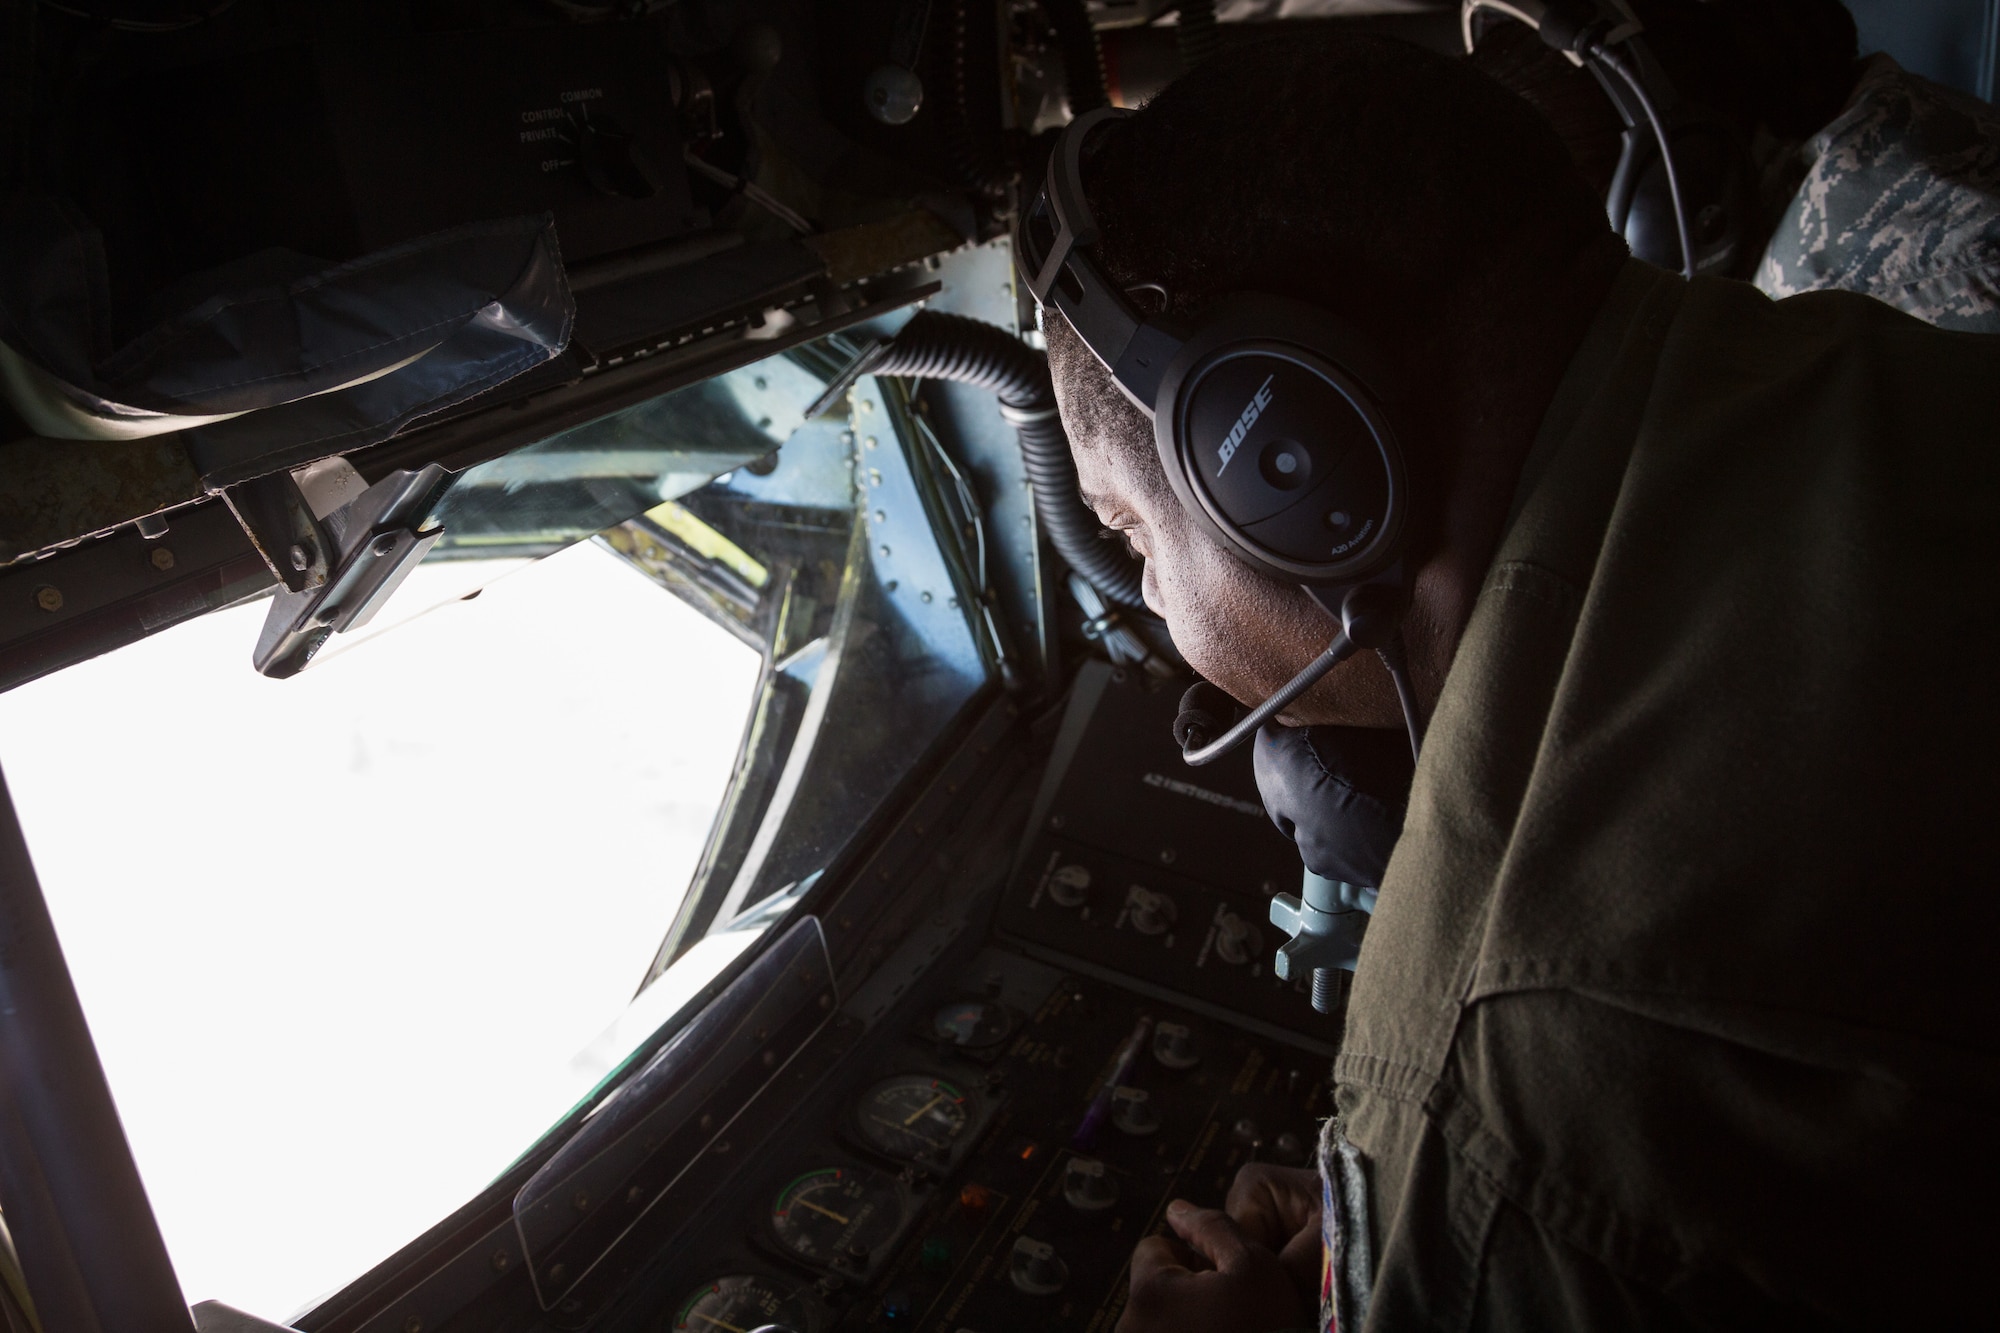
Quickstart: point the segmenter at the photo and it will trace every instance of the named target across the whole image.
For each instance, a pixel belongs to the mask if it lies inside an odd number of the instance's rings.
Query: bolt
[[[313,563],[312,551],[303,544],[294,544],[289,548],[288,559],[291,567],[296,571],[303,572]]]
[[[59,590],[49,585],[42,585],[35,590],[35,600],[38,607],[45,612],[53,613],[60,610],[64,604],[64,597]]]
[[[1324,1014],[1331,1013],[1335,1006],[1337,983],[1335,969],[1321,967],[1313,969],[1312,986],[1312,1004],[1315,1011]]]
[[[149,559],[155,569],[164,572],[172,569],[175,565],[175,556],[170,549],[163,547],[156,547],[150,552]]]

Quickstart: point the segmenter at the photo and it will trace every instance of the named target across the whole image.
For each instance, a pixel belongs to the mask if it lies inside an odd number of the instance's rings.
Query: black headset
[[[1316,306],[1276,295],[1240,292],[1217,301],[1187,328],[1168,318],[1143,316],[1128,298],[1143,289],[1167,295],[1157,283],[1122,290],[1108,279],[1092,252],[1101,237],[1081,183],[1085,163],[1127,110],[1106,107],[1072,121],[1054,147],[1044,187],[1022,217],[1016,252],[1037,305],[1057,308],[1129,399],[1152,417],[1160,461],[1177,499],[1203,529],[1251,568],[1275,580],[1300,585],[1335,617],[1342,629],[1314,662],[1220,737],[1181,735],[1186,762],[1202,765],[1233,749],[1357,649],[1376,649],[1394,677],[1415,748],[1421,741],[1421,722],[1403,658],[1398,626],[1407,598],[1405,558],[1411,505],[1404,456],[1385,406],[1399,396],[1395,367],[1357,331]]]
[[[1643,26],[1621,0],[1461,0],[1462,33],[1467,53],[1473,51],[1485,20],[1516,20],[1535,30],[1544,43],[1592,73],[1625,123],[1620,156],[1606,201],[1608,220],[1638,258],[1692,278],[1703,271],[1733,272],[1756,206],[1755,170],[1741,136],[1718,115],[1682,97],[1644,39]]]

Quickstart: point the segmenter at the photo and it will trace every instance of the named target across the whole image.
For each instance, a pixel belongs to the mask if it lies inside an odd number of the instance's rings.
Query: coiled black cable
[[[1219,51],[1221,43],[1215,0],[1182,0],[1178,6],[1179,22],[1176,31],[1176,44],[1183,72],[1205,61]]]
[[[1078,117],[1109,104],[1106,76],[1100,40],[1091,22],[1084,0],[1043,0],[1043,9],[1055,31],[1065,70],[1065,90],[1071,116]]]
[[[1038,519],[1058,554],[1111,602],[1128,607],[1142,606],[1142,567],[1117,545],[1101,539],[1101,524],[1082,501],[1067,437],[1057,413],[1047,358],[999,326],[952,314],[924,310],[915,315],[869,366],[867,374],[943,379],[987,389],[997,394],[1003,416],[1016,428]]]

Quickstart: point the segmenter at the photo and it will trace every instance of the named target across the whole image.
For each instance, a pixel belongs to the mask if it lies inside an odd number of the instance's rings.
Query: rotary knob
[[[1177,919],[1177,908],[1172,899],[1163,893],[1134,885],[1128,894],[1127,903],[1131,925],[1141,934],[1151,936],[1164,934],[1172,928]]]
[[[1263,950],[1262,934],[1251,921],[1235,913],[1225,911],[1218,920],[1215,947],[1215,954],[1228,964],[1241,966],[1260,956]]]
[[[1067,1267],[1052,1245],[1023,1235],[1015,1242],[1010,1259],[1010,1279],[1017,1289],[1029,1295],[1049,1295],[1060,1289],[1067,1279]]]
[[[1187,1026],[1161,1021],[1155,1028],[1152,1048],[1155,1060],[1167,1068],[1179,1070],[1191,1068],[1199,1063],[1200,1056],[1195,1047],[1191,1030]]]
[[[1087,899],[1092,877],[1087,867],[1077,864],[1067,864],[1056,869],[1050,877],[1047,896],[1059,906],[1074,908],[1083,905]]]
[[[1094,1212],[1109,1208],[1116,1202],[1118,1194],[1117,1183],[1109,1174],[1103,1162],[1093,1158],[1075,1157],[1069,1162],[1064,1179],[1064,1198],[1079,1211]]]
[[[1122,1132],[1137,1137],[1150,1136],[1160,1128],[1161,1120],[1158,1108],[1146,1090],[1138,1088],[1119,1086],[1113,1092],[1113,1123]]]

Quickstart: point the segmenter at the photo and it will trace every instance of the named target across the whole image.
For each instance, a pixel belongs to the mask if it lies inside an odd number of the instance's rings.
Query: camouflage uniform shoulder
[[[1776,227],[1756,272],[1755,284],[1774,298],[1830,288],[1860,291],[1946,329],[2000,333],[2000,110],[1900,69],[1888,56],[1871,59],[1844,111],[1800,148],[1806,174]]]

